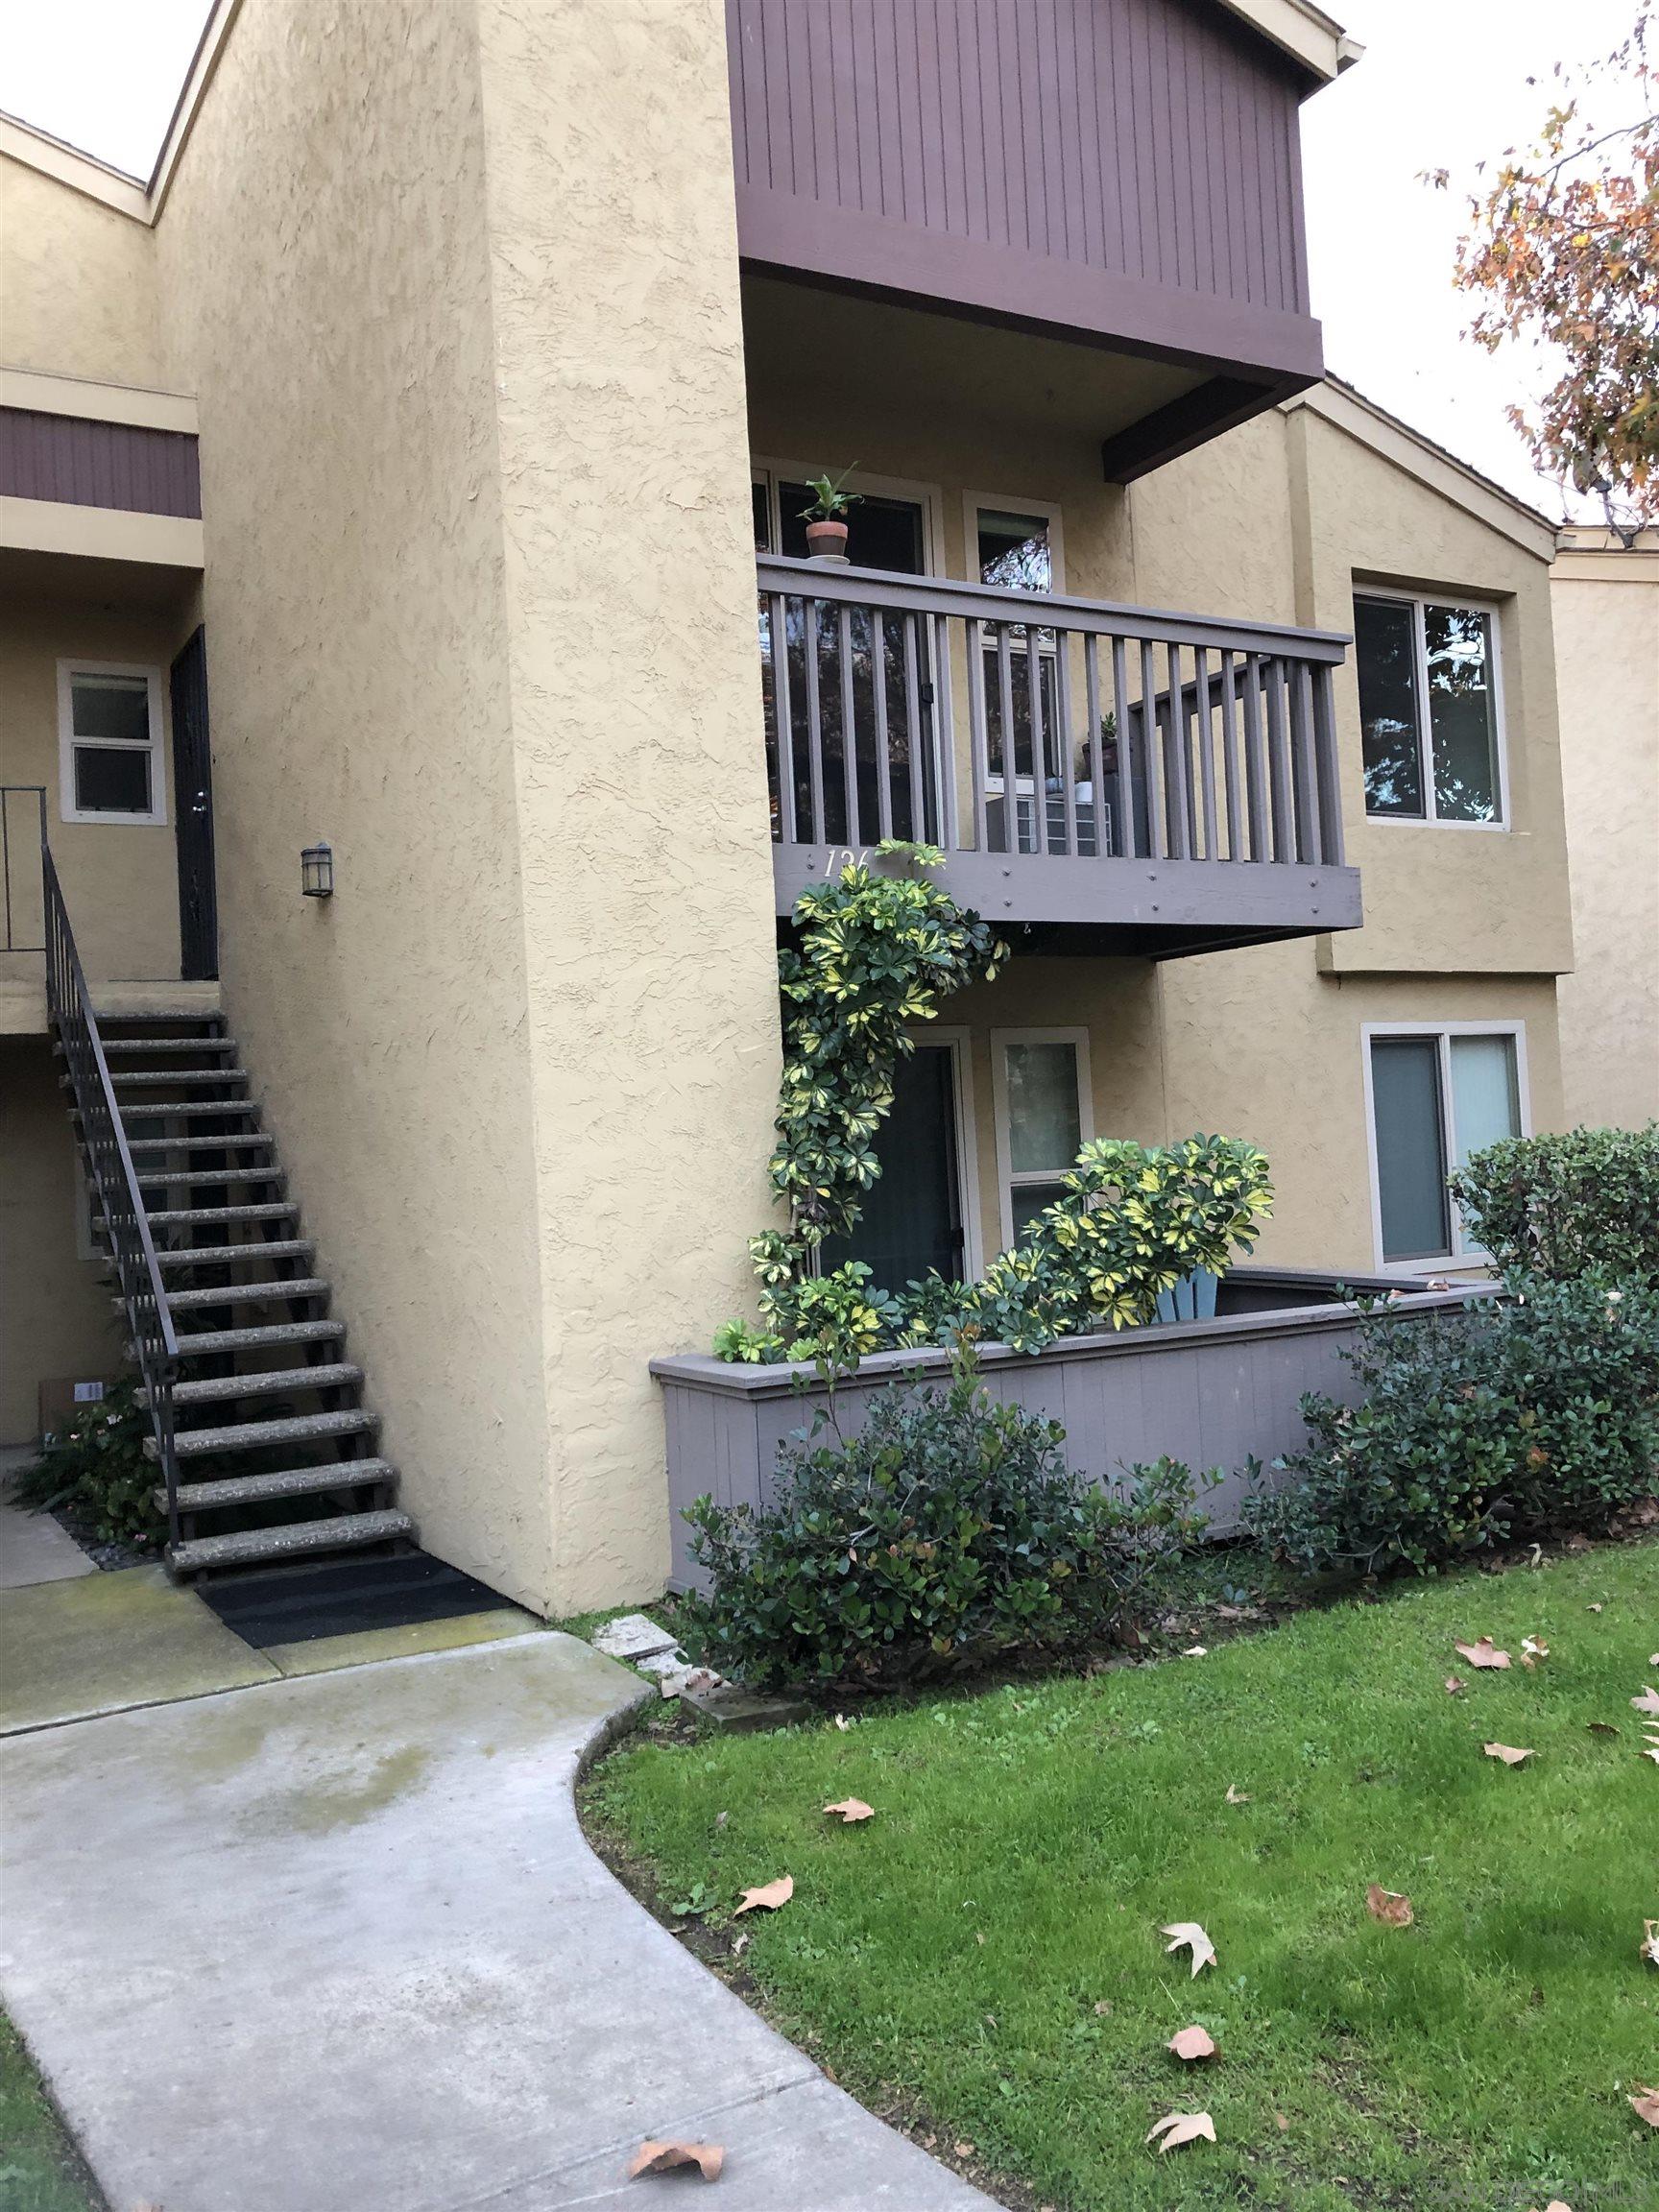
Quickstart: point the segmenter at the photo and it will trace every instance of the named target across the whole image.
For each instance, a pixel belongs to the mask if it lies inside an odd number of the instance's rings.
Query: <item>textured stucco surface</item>
[[[413,7],[362,0],[249,0],[227,45],[156,232],[173,380],[199,392],[208,556],[204,599],[215,752],[223,970],[228,1007],[385,1424],[384,1440],[428,1547],[534,1607],[550,1603],[551,1559],[515,786],[512,773],[477,41],[466,0]],[[299,897],[299,850],[320,834],[335,846],[337,895],[325,905]]]
[[[0,359],[6,366],[132,385],[154,385],[162,381],[155,263],[156,235],[148,226],[65,186],[5,155],[0,155]]]
[[[1551,570],[1577,969],[1560,987],[1566,1115],[1573,1122],[1637,1126],[1659,1114],[1659,532],[1648,532],[1635,549],[1565,549]]]
[[[514,730],[558,1601],[566,1609],[650,1592],[669,1562],[661,1407],[643,1362],[649,1347],[701,1341],[745,1289],[747,1237],[759,1222],[779,1059],[771,873],[746,487],[741,346],[723,14],[716,0],[615,0],[602,12],[571,0],[483,0],[481,19]]]
[[[20,1444],[36,1437],[38,1383],[43,1380],[111,1375],[120,1363],[120,1338],[97,1262],[79,1258],[76,1216],[78,1168],[56,1063],[46,1038],[0,1036],[0,1444]]]
[[[102,597],[6,598],[0,601],[0,784],[46,786],[50,841],[88,979],[177,979],[180,966],[178,877],[174,830],[170,717],[165,672],[178,645],[178,620],[166,614],[112,612]],[[60,658],[83,658],[160,668],[163,724],[156,768],[166,791],[166,823],[64,823],[61,818],[57,664]],[[37,817],[32,801],[14,798],[7,803],[13,865],[22,871],[13,887],[13,933],[40,942]],[[0,952],[0,980],[40,982],[42,959]]]

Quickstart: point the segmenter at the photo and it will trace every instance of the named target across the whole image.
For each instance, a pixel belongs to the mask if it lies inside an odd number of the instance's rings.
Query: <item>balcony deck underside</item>
[[[1000,854],[954,852],[930,878],[1002,932],[1016,932],[1018,950],[1064,955],[1167,958],[1358,927],[1362,920],[1359,871],[1346,866]],[[846,847],[781,844],[773,849],[777,912],[784,922],[802,892],[831,878],[848,857]]]

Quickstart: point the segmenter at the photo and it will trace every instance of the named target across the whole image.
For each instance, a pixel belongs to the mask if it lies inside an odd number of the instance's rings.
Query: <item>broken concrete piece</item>
[[[705,1668],[683,1665],[659,1676],[661,1695],[666,1700],[684,1696],[689,1691],[709,1691],[721,1685],[724,1679],[714,1671]]]
[[[813,1709],[804,1698],[762,1695],[730,1683],[719,1683],[710,1688],[689,1687],[682,1693],[683,1701],[711,1725],[729,1733],[757,1732],[804,1722],[813,1718]]]
[[[638,1671],[661,1677],[666,1674],[685,1671],[690,1665],[685,1653],[677,1647],[672,1647],[667,1650],[650,1655],[633,1662]]]
[[[636,1663],[645,1658],[677,1648],[677,1640],[671,1633],[641,1613],[617,1617],[595,1631],[591,1640],[596,1648],[616,1659]]]

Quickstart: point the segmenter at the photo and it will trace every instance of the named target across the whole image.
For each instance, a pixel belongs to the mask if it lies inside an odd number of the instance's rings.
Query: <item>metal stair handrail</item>
[[[47,835],[45,795],[40,793],[40,836],[48,1011],[62,1049],[81,1123],[83,1147],[91,1170],[154,1429],[166,1501],[170,1545],[180,1542],[180,1527],[173,1393],[179,1366],[179,1346],[141,1193],[115,1098],[104,1046]]]

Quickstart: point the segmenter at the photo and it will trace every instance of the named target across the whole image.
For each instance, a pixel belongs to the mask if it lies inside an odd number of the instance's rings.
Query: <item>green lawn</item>
[[[100,2201],[85,2183],[67,2135],[41,2089],[38,2075],[11,2024],[0,2013],[0,2206],[7,2212],[97,2212]]]
[[[1034,2203],[1100,2212],[1238,2205],[1327,2212],[1351,2205],[1519,2212],[1558,2196],[1577,2211],[1659,2208],[1659,2137],[1624,2101],[1631,2083],[1659,2084],[1659,1973],[1638,1958],[1644,1918],[1659,1918],[1659,1778],[1629,1699],[1659,1672],[1659,1545],[1400,1589],[1382,1604],[1347,1603],[1214,1648],[1207,1657],[989,1692],[760,1738],[636,1744],[601,1767],[589,1801],[595,1820],[653,1865],[670,1902],[705,1882],[721,1900],[788,1871],[796,1894],[778,1914],[750,1913],[743,1961],[772,2016],[877,2108],[903,2107]],[[1167,2112],[1211,2112],[1218,2138],[1159,2158],[1142,2138]],[[1220,1957],[1197,1981],[1165,1953],[1160,1923],[1201,1921]],[[1209,2028],[1221,2052],[1208,2066],[1183,2068],[1163,2046],[1191,2021]],[[1394,1931],[1366,1915],[1371,1882],[1410,1895],[1416,1924]],[[1452,1648],[1487,1631],[1516,1657],[1510,1672],[1476,1672]],[[877,1807],[875,1819],[845,1829],[818,1809],[853,1793]],[[1481,1754],[1488,1738],[1537,1751],[1513,1770]],[[1519,1666],[1526,1635],[1551,1647],[1535,1672]]]

